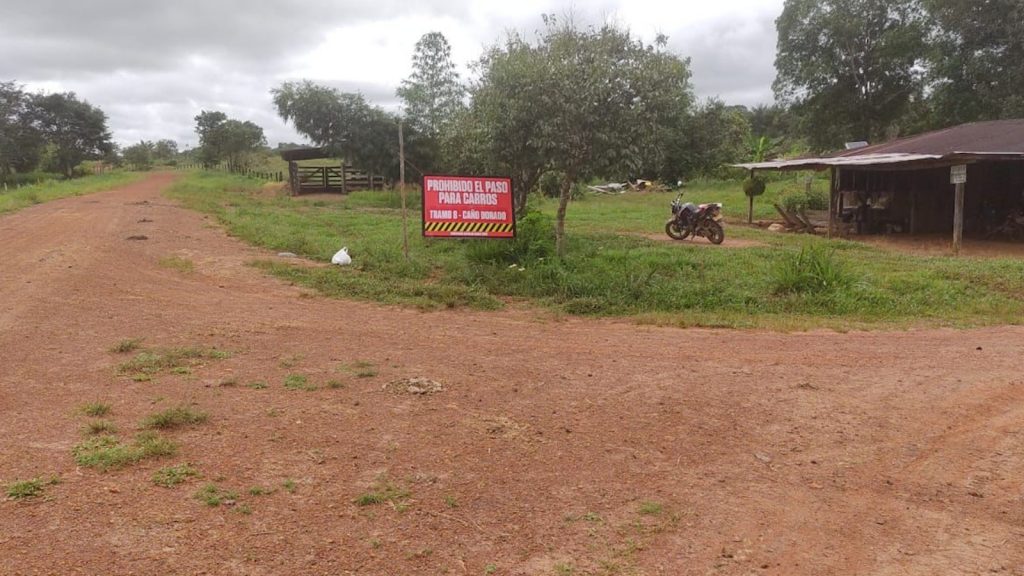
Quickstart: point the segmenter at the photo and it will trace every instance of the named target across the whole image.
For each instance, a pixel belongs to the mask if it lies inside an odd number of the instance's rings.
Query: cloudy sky
[[[574,14],[577,20],[617,22],[650,42],[657,33],[668,34],[671,51],[692,58],[693,84],[700,97],[716,96],[732,104],[770,103],[775,41],[774,19],[781,13],[783,0],[598,0],[594,1],[538,0],[489,1],[479,0],[274,0],[267,3],[241,0],[0,0],[0,81],[15,80],[32,90],[72,91],[107,112],[115,140],[123,144],[171,137],[182,146],[196,145],[193,117],[203,109],[224,111],[231,117],[263,125],[270,144],[303,139],[275,115],[268,90],[287,80],[304,79],[363,93],[369,100],[386,107],[396,108],[395,88],[410,72],[414,44],[423,33],[441,30],[452,45],[454,61],[464,68],[509,29],[530,33],[541,26],[540,14]]]

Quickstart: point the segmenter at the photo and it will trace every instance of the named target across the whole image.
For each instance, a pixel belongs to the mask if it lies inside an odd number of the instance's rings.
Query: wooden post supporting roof
[[[955,255],[959,255],[962,248],[963,220],[965,186],[964,182],[955,184],[955,200],[953,230],[953,250]]]
[[[838,183],[838,169],[833,166],[830,170],[829,200],[828,211],[827,237],[831,239],[833,235],[833,231],[835,227],[836,202]]]

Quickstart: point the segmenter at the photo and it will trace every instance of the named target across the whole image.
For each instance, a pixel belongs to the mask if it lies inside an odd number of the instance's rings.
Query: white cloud
[[[194,144],[193,117],[202,109],[220,109],[230,116],[262,125],[271,143],[302,140],[275,115],[268,91],[285,80],[305,78],[361,93],[382,106],[396,107],[395,88],[410,72],[414,44],[426,31],[442,31],[452,45],[453,58],[463,69],[509,29],[531,32],[541,27],[540,14],[574,15],[580,20],[613,20],[649,41],[658,33],[668,34],[672,51],[691,58],[694,86],[700,96],[718,96],[730,103],[751,104],[770,101],[775,42],[774,19],[781,11],[782,0],[725,0],[669,3],[662,0],[604,0],[573,4],[558,0],[519,0],[513,3],[478,0],[428,0],[412,3],[401,0],[278,0],[269,4],[238,0],[180,0],[174,3],[141,3],[134,0],[102,0],[73,3],[62,0],[35,0],[5,7],[0,32],[0,80],[16,79],[32,88],[53,91],[71,90],[107,111],[116,140],[124,144],[170,137],[182,144]]]

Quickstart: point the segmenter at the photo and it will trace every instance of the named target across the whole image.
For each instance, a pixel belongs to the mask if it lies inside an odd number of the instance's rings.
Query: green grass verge
[[[674,243],[644,237],[660,237],[673,192],[585,197],[568,208],[568,258],[554,258],[551,225],[555,202],[537,197],[530,201],[537,212],[520,221],[517,241],[431,240],[418,236],[418,198],[410,202],[410,260],[401,256],[401,211],[396,209],[396,192],[361,192],[331,201],[291,198],[266,191],[258,182],[217,173],[193,173],[170,188],[169,195],[191,208],[215,215],[231,234],[257,245],[326,263],[340,246],[348,246],[355,262],[347,268],[297,266],[281,261],[260,261],[254,265],[274,275],[331,296],[433,308],[458,307],[497,309],[512,301],[525,301],[576,315],[632,317],[643,323],[686,326],[763,327],[788,330],[827,327],[839,329],[917,326],[969,326],[1021,322],[1024,317],[1024,264],[1021,260],[924,257],[895,253],[853,242],[775,233],[729,225],[726,235],[754,240],[759,246],[724,250],[701,245],[701,241]],[[745,214],[746,204],[739,182],[690,182],[687,200],[725,203],[727,215]],[[769,200],[802,183],[782,180],[769,183],[768,193],[758,199],[759,215],[771,210]]]
[[[114,171],[70,180],[48,181],[39,184],[22,187],[5,191],[0,186],[0,214],[11,212],[33,205],[66,197],[82,195],[111,189],[137,181],[143,178],[146,174],[135,172]]]

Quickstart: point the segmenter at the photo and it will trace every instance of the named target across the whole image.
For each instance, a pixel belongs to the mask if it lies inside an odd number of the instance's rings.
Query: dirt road
[[[316,297],[245,267],[245,262],[268,255],[231,238],[204,216],[181,209],[159,194],[174,176],[159,174],[125,189],[44,204],[0,218],[0,483],[59,474],[61,481],[34,499],[0,501],[0,574],[471,574],[525,575],[610,574],[1024,574],[1024,329],[805,334],[653,328],[614,322],[552,318],[542,312],[423,312]],[[185,403],[210,414],[208,423],[166,433],[181,447],[177,455],[106,472],[76,467],[72,452],[89,420],[78,407],[106,401],[122,438],[131,438],[146,414]],[[109,350],[125,338],[142,338],[144,347],[217,346],[233,355],[138,383],[118,373],[117,366],[132,357]],[[382,388],[391,381],[422,376],[443,383],[444,391],[429,395],[396,394]],[[203,475],[173,488],[151,482],[156,469],[188,462]],[[238,495],[213,508],[193,497],[208,482]],[[284,388],[287,375],[305,375],[312,390]],[[353,501],[372,492],[385,502],[360,506]]]

